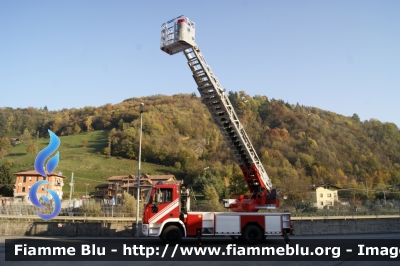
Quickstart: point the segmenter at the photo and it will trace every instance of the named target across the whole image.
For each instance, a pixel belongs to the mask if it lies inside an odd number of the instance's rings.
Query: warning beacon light
[[[184,16],[180,16],[167,22],[162,24],[161,39],[160,46],[161,50],[171,55],[178,53],[194,46],[195,46],[195,23],[190,20]]]

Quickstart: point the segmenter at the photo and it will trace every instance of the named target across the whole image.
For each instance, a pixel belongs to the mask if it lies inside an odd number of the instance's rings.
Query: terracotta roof
[[[31,176],[42,176],[35,170],[28,170],[30,171],[25,171],[13,173],[15,175],[19,175],[26,176],[30,175]],[[53,173],[48,176],[56,176],[64,178],[68,178],[66,176],[55,174],[57,173]]]
[[[126,176],[123,180],[124,181],[129,181],[127,180],[131,181],[135,181],[137,180],[137,176],[129,175],[130,176]],[[142,175],[141,180],[147,180],[148,178],[144,176],[143,177]]]
[[[155,180],[159,181],[166,180],[176,180],[175,176],[173,175],[146,175],[148,174],[144,175],[144,177],[146,177],[150,179],[155,181]]]
[[[142,184],[139,186],[144,187],[148,187],[152,186],[152,183],[151,182],[147,180],[143,180],[142,182],[142,179],[140,183]],[[129,183],[129,187],[131,188],[133,187],[137,187],[137,182],[132,182],[134,183]],[[125,188],[128,187],[128,184],[126,183],[121,186],[121,187]]]
[[[342,189],[342,188],[332,184],[322,184],[318,185],[313,185],[312,189],[315,189],[319,187],[326,187],[324,186],[332,187],[338,189]]]
[[[110,177],[106,180],[110,181],[114,181],[112,180],[116,181],[114,180],[121,181],[128,176],[113,176],[111,177]]]
[[[132,180],[136,180],[137,178],[137,176],[129,175],[130,176],[125,176],[124,180],[129,180],[127,179]]]

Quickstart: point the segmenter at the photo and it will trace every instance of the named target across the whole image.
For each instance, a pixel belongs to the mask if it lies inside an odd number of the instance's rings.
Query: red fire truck
[[[242,239],[248,243],[253,244],[269,235],[282,235],[288,244],[289,240],[287,234],[291,233],[290,213],[270,213],[257,211],[275,209],[279,207],[279,200],[276,189],[272,189],[272,184],[230,101],[195,42],[195,24],[184,15],[162,24],[161,50],[172,55],[183,51],[192,72],[203,102],[207,107],[216,123],[220,129],[243,173],[247,185],[250,191],[250,196],[235,195],[230,199],[223,199],[225,208],[230,208],[232,212],[190,212],[190,191],[182,185],[174,183],[159,183],[153,186],[145,203],[143,219],[142,232],[145,236],[156,236],[168,243],[179,243],[183,237],[195,237],[199,239],[203,236],[229,236]]]

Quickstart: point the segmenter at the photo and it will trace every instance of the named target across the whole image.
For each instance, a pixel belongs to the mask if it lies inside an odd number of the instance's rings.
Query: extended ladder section
[[[245,131],[237,116],[231,103],[228,97],[210,68],[197,45],[184,51],[186,57],[194,79],[197,84],[202,100],[212,115],[215,122],[219,127],[233,154],[235,159],[244,172],[247,183],[251,191],[259,187],[265,187],[269,192],[272,188],[272,184]]]
[[[251,193],[251,198],[246,198],[242,195],[236,195],[233,199],[225,200],[225,207],[230,207],[234,211],[253,211],[261,209],[273,209],[280,206],[277,198],[276,191],[272,189],[272,184],[243,127],[239,120],[235,111],[228,97],[215,76],[200,50],[194,43],[194,34],[190,39],[180,31],[187,32],[190,27],[188,18],[182,16],[168,22],[175,25],[172,27],[179,30],[174,36],[179,35],[185,38],[171,38],[175,42],[166,42],[164,38],[167,29],[166,24],[163,24],[161,50],[169,54],[173,54],[185,47],[190,47],[183,50],[189,66],[192,72],[203,102],[207,107],[216,123],[220,129],[244,175],[247,184]],[[179,47],[175,46],[179,43]]]

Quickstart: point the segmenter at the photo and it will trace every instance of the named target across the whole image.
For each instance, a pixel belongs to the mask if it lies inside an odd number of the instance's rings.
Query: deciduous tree
[[[13,196],[13,189],[15,185],[15,178],[12,173],[9,165],[7,164],[5,164],[0,167],[0,194],[4,196],[9,196],[7,197]]]
[[[33,141],[32,141],[28,143],[26,150],[29,153],[33,153],[37,152],[37,146],[35,142]]]

